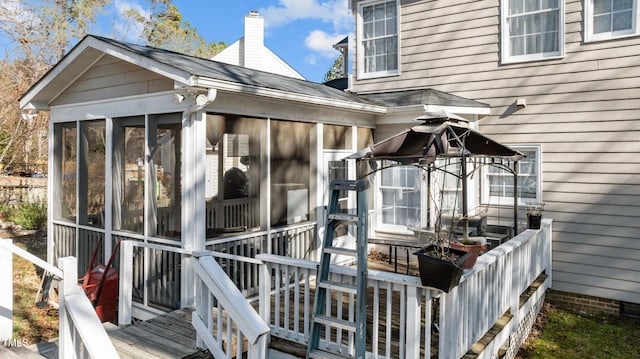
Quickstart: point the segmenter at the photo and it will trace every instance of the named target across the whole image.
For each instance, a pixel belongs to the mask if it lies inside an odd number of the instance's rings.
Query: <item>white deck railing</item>
[[[413,277],[369,269],[367,282],[369,290],[368,314],[372,324],[367,327],[368,333],[367,350],[374,358],[383,357],[390,358],[396,356],[404,358],[418,358],[423,341],[417,338],[421,333],[419,329],[421,320],[419,307],[424,307],[425,313],[431,313],[431,300],[438,292],[421,286],[420,279]],[[296,260],[280,256],[264,254],[256,257],[264,262],[262,278],[269,281],[262,285],[265,289],[260,296],[260,314],[270,327],[272,335],[307,345],[312,312],[313,292],[318,263],[312,261]],[[353,295],[337,295],[329,291],[326,298],[334,298],[327,302],[327,314],[333,306],[332,316],[349,321],[355,321],[355,299]],[[327,349],[345,353],[352,353],[354,341],[353,334],[340,331],[326,332],[321,337],[321,346]],[[353,267],[332,266],[332,281],[342,283],[355,284],[357,272]],[[381,333],[377,328],[386,328]],[[396,353],[394,347],[400,348]]]
[[[259,199],[247,197],[243,198],[211,201],[206,203],[206,218],[207,228],[220,228],[239,227],[243,226],[249,228],[255,227],[259,225],[258,218],[258,210]]]
[[[194,252],[194,270],[196,282],[196,309],[192,314],[192,322],[197,334],[197,345],[201,347],[205,345],[216,358],[241,358],[246,350],[248,359],[260,359],[266,357],[269,334],[269,328],[241,293],[208,251]]]
[[[318,243],[316,239],[316,222],[306,222],[273,229],[269,232],[265,231],[252,232],[210,240],[205,243],[205,249],[230,255],[226,257],[218,257],[218,262],[227,274],[246,297],[257,295],[260,289],[259,272],[259,264],[245,261],[239,261],[238,258],[253,258],[260,253],[272,253],[296,259],[316,259]]]
[[[149,243],[133,240],[122,240],[120,246],[119,269],[120,276],[119,285],[118,325],[129,325],[133,317],[140,319],[148,319],[172,309],[178,309],[182,293],[181,277],[183,273],[179,270],[183,264],[183,256],[191,257],[191,250],[155,243]],[[173,308],[169,307],[175,302],[179,304]]]
[[[13,335],[12,315],[13,301],[13,267],[12,254],[18,255],[61,279],[59,286],[59,358],[115,358],[119,357],[92,305],[85,293],[78,284],[77,260],[73,257],[66,257],[59,260],[59,269],[28,252],[12,244],[10,240],[0,240],[0,282],[3,286],[0,290],[0,339],[10,339]]]
[[[549,276],[543,289],[550,287],[551,277],[551,220],[545,220],[540,230],[527,230],[512,239],[479,257],[473,269],[466,272],[459,285],[449,293],[441,296],[440,307],[441,318],[440,325],[439,348],[448,348],[451,352],[451,357],[458,358],[465,354],[496,322],[501,316],[507,312],[514,316],[512,322],[517,323],[521,320],[519,313],[519,304],[520,296],[543,271]]]
[[[447,293],[422,287],[419,278],[399,274],[370,270],[368,274],[369,302],[369,313],[372,323],[369,327],[367,350],[374,357],[431,358],[431,348],[437,346],[439,358],[460,358],[472,348],[506,312],[513,316],[509,323],[489,346],[480,354],[481,358],[495,356],[500,346],[520,328],[527,315],[533,311],[544,296],[545,290],[551,286],[551,220],[544,220],[542,230],[527,230],[511,240],[481,256],[472,270],[467,270],[459,285]],[[263,262],[260,302],[260,315],[270,326],[272,335],[305,344],[308,339],[313,300],[312,296],[318,263],[262,253],[256,257]],[[353,341],[349,333],[334,332],[323,335],[321,345],[342,352],[351,352]],[[332,315],[347,320],[353,320],[354,296],[334,294]],[[520,295],[544,272],[548,277],[524,307],[520,307]],[[336,274],[332,280],[347,283],[355,283],[356,269],[337,266],[332,269]],[[433,321],[439,328],[438,343],[431,343]],[[438,317],[432,318],[432,303],[439,303]],[[512,338],[513,345],[519,346],[518,338]],[[387,328],[381,332],[375,328]]]

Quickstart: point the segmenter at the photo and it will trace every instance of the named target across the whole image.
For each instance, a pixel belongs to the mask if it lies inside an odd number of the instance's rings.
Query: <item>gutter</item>
[[[263,97],[284,100],[288,100],[307,104],[311,104],[332,107],[345,110],[378,114],[383,114],[387,113],[387,107],[356,102],[343,100],[332,99],[272,89],[249,85],[243,85],[227,81],[223,81],[199,76],[192,76],[189,81],[189,86],[204,88],[213,88],[227,92],[243,94],[251,94]]]

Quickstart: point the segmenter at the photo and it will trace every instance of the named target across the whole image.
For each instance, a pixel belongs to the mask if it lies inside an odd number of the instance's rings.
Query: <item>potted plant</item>
[[[422,248],[414,253],[418,258],[419,270],[422,285],[439,289],[447,293],[453,288],[458,285],[463,273],[463,265],[472,254],[455,248],[445,246],[439,232],[436,235],[436,244],[432,244]]]
[[[474,266],[479,255],[487,249],[486,244],[486,238],[478,238],[470,239],[456,240],[451,241],[450,246],[455,249],[470,253],[470,254],[462,265],[464,269],[470,269]]]
[[[542,216],[542,212],[544,207],[544,203],[531,202],[527,206],[527,211],[528,229],[540,229]]]

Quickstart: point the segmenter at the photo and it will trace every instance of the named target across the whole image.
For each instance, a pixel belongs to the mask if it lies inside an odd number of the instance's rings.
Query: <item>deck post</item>
[[[405,354],[407,358],[420,358],[420,328],[421,318],[420,297],[417,286],[407,286],[407,296],[406,337],[406,350]]]
[[[263,264],[260,265],[260,281],[261,285],[259,287],[259,313],[265,323],[270,324],[270,291],[272,286],[271,279],[271,268],[269,263],[263,261]]]
[[[3,283],[0,288],[0,341],[12,339],[13,333],[13,322],[12,318],[13,310],[13,267],[12,259],[13,255],[11,251],[0,249],[0,283]],[[10,245],[12,244],[12,239],[0,239]]]
[[[212,303],[208,303],[208,291],[205,284],[198,275],[194,275],[195,283],[195,312],[204,323],[210,323],[211,319],[210,317],[211,313],[208,308],[212,307]],[[192,259],[194,263],[199,261],[200,257],[209,256],[210,252],[206,250],[192,251]],[[196,329],[196,346],[199,348],[206,348],[206,345],[202,337]],[[211,327],[206,329],[211,330]]]
[[[268,333],[262,335],[257,339],[255,344],[251,345],[248,352],[248,359],[262,359],[267,357],[268,343],[269,336]]]
[[[122,241],[120,251],[120,274],[119,289],[118,324],[120,326],[131,325],[132,305],[132,293],[133,271],[133,241]]]
[[[519,296],[520,298],[519,286],[519,282],[522,277],[521,272],[523,271],[523,267],[521,257],[522,256],[521,251],[517,251],[513,251],[508,254],[508,260],[512,262],[507,266],[511,275],[511,287],[508,293],[509,297],[508,297],[510,309],[512,316],[512,322],[520,324]],[[518,325],[515,325],[511,327],[512,329],[512,335],[518,329]]]
[[[74,348],[72,338],[72,334],[71,321],[67,313],[65,301],[67,296],[79,293],[80,289],[77,278],[77,259],[74,257],[65,257],[59,259],[58,267],[62,270],[64,277],[59,286],[59,350],[58,357],[62,359],[71,359],[75,357],[74,352]]]

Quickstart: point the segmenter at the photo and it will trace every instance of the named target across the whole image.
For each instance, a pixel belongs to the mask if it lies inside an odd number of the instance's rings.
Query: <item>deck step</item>
[[[332,352],[325,351],[320,349],[315,349],[309,353],[309,358],[314,359],[349,359],[353,358],[353,356],[349,354],[343,354]]]
[[[53,359],[57,359],[59,351],[58,342],[58,338],[52,340],[44,342],[40,342],[29,346],[27,348],[36,353],[37,353],[43,357]]]
[[[347,256],[356,257],[358,254],[357,250],[345,248],[335,247],[327,247],[323,250],[327,253],[339,255],[343,255]]]
[[[332,317],[322,315],[318,315],[315,319],[316,322],[326,326],[330,326],[331,327],[349,331],[354,332],[356,331],[356,326],[354,322],[349,321]]]
[[[47,359],[43,356],[34,351],[31,350],[24,346],[10,347],[0,346],[0,358],[7,359]]]
[[[341,292],[353,294],[357,294],[357,287],[353,285],[344,283],[339,283],[327,281],[318,284],[319,287]]]
[[[331,220],[342,221],[352,223],[357,223],[358,221],[358,217],[356,214],[340,213],[330,213],[332,214],[328,214],[328,219]]]
[[[290,355],[297,358],[306,358],[307,347],[303,344],[282,338],[278,337],[272,336],[269,346],[272,350]]]

